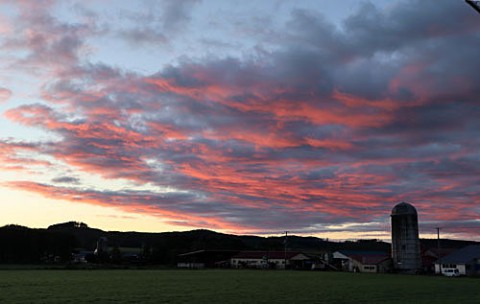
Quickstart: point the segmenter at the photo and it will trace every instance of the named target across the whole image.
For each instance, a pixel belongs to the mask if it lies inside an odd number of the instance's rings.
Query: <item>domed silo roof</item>
[[[417,215],[417,211],[416,211],[415,207],[410,204],[405,202],[402,202],[398,204],[392,209],[391,216],[400,215]]]

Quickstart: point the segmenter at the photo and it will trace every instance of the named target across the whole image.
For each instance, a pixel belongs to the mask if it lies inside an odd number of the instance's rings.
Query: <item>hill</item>
[[[285,248],[285,237],[264,237],[249,235],[237,235],[225,234],[203,229],[183,232],[170,232],[154,233],[132,232],[106,231],[89,227],[85,223],[73,222],[67,222],[49,226],[47,229],[33,229],[26,227],[14,225],[5,226],[0,228],[0,263],[45,263],[71,260],[71,252],[93,252],[97,246],[97,241],[102,237],[107,237],[109,250],[115,247],[117,251],[135,250],[140,253],[145,262],[153,264],[175,264],[178,254],[204,249],[215,250],[260,250],[279,251]],[[288,236],[287,250],[295,250],[318,254],[340,250],[371,250],[389,252],[391,244],[377,240],[365,240],[338,242],[334,242],[315,237],[292,236]],[[444,239],[441,243],[443,248],[460,248],[473,243],[469,241],[448,240]],[[437,247],[437,240],[422,239],[421,243],[424,248]]]

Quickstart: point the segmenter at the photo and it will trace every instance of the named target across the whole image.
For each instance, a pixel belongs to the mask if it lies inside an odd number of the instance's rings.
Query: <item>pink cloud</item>
[[[0,87],[0,103],[3,103],[9,100],[12,95],[12,93],[9,89],[3,88]]]
[[[389,24],[384,28],[370,27],[370,21],[360,14],[353,16],[347,25],[359,30],[378,29],[373,32],[338,33],[331,36],[328,45],[317,40],[327,28],[314,14],[301,14],[301,31],[288,27],[288,42],[280,40],[264,57],[253,59],[229,59],[209,58],[182,60],[149,76],[90,61],[82,56],[96,24],[70,24],[53,17],[52,2],[22,1],[16,21],[17,36],[5,39],[5,50],[20,52],[19,66],[49,71],[40,82],[42,104],[24,105],[6,111],[4,115],[14,123],[41,129],[53,135],[56,141],[24,144],[0,138],[0,167],[5,170],[28,170],[28,163],[47,168],[53,164],[36,159],[39,154],[64,163],[70,170],[130,181],[138,185],[166,187],[171,193],[162,195],[151,191],[99,191],[59,187],[54,184],[12,181],[8,186],[38,193],[51,198],[122,208],[126,212],[152,214],[183,225],[249,231],[287,226],[299,229],[356,222],[379,221],[388,217],[391,206],[401,200],[412,201],[425,219],[431,221],[465,221],[478,217],[479,192],[478,141],[478,93],[474,84],[479,64],[470,57],[472,44],[458,44],[462,52],[447,56],[441,52],[450,45],[455,32],[445,28],[425,27],[429,34],[423,39],[409,35],[409,23]],[[0,102],[8,100],[13,92],[0,88]],[[461,31],[465,36],[472,31]]]

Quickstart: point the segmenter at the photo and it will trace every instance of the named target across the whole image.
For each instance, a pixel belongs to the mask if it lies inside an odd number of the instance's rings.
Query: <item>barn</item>
[[[333,253],[334,264],[337,268],[345,271],[356,272],[381,273],[389,272],[392,267],[392,261],[390,257],[387,253],[380,251],[367,251],[345,250],[337,251]]]

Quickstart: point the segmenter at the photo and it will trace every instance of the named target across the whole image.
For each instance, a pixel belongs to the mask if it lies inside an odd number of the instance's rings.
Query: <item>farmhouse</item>
[[[390,271],[392,266],[392,262],[390,257],[387,253],[380,251],[363,251],[345,250],[337,251],[333,253],[334,264],[336,265],[338,269],[342,269],[343,271],[358,272],[380,273],[384,273]]]
[[[311,269],[314,259],[311,257],[301,252],[279,251],[242,251],[231,258],[231,265],[235,268],[247,268],[270,269],[283,269],[287,268],[294,269]]]
[[[435,262],[435,274],[444,274],[448,272],[453,270],[460,275],[480,275],[480,245],[470,245],[454,252],[440,259]]]

